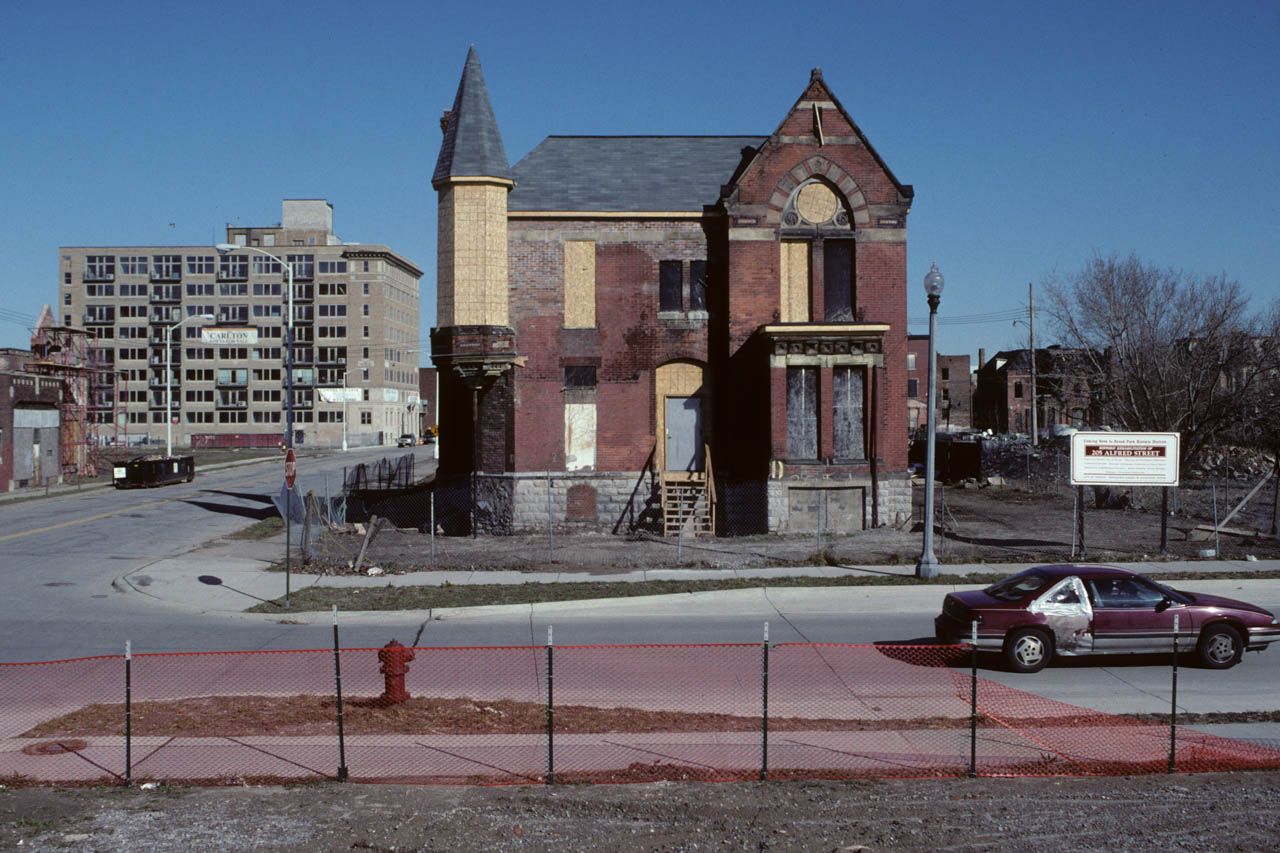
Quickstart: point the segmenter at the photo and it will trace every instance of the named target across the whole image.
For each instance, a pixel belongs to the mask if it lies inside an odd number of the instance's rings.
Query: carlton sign
[[[1072,485],[1165,486],[1177,486],[1179,482],[1180,433],[1086,432],[1077,432],[1072,435],[1070,466]]]

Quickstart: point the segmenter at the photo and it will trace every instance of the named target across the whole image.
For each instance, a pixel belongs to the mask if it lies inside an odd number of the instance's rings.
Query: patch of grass
[[[261,540],[271,537],[284,530],[284,522],[283,518],[276,516],[256,522],[238,531],[229,534],[225,538],[235,540]]]
[[[913,576],[890,574],[831,577],[779,577],[763,579],[738,578],[623,582],[528,582],[520,584],[460,584],[359,587],[308,587],[290,595],[290,611],[328,611],[336,604],[340,610],[426,610],[438,608],[555,602],[762,588],[819,588],[824,587],[989,585],[1008,576],[1004,571],[963,575],[941,574],[933,579],[920,579]],[[1206,572],[1185,571],[1159,574],[1160,581],[1240,579],[1240,573],[1227,571]],[[281,597],[274,602],[255,605],[248,612],[281,614],[284,602]],[[1247,574],[1250,579],[1280,579],[1280,569]]]

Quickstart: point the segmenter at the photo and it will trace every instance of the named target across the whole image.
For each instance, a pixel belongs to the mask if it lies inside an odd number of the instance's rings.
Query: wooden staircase
[[[715,530],[715,493],[709,447],[704,446],[704,470],[695,472],[663,472],[661,476],[661,500],[664,536],[677,536],[682,534],[713,535]]]

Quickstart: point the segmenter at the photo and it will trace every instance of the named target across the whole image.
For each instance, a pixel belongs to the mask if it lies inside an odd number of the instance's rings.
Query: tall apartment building
[[[345,416],[349,445],[389,443],[418,423],[419,268],[385,245],[341,242],[333,233],[333,206],[323,199],[284,200],[282,222],[266,227],[226,226],[226,243],[246,248],[221,254],[212,246],[60,247],[59,254],[60,292],[57,312],[64,326],[88,329],[93,370],[88,416],[103,434],[130,441],[166,441],[166,390],[171,380],[174,446],[269,444],[282,440],[287,426],[287,263],[294,272],[294,442],[306,446],[338,446],[342,441]],[[240,330],[218,343],[206,342],[203,327]],[[171,377],[166,378],[166,335],[170,336]]]

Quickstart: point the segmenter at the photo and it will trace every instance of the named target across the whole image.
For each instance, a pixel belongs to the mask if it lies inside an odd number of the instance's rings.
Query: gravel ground
[[[1075,851],[1256,851],[1280,849],[1280,773],[1068,779],[973,779],[839,783],[824,782],[484,788],[323,785],[284,788],[15,790],[0,793],[0,846],[7,850],[186,851],[199,848],[222,851],[550,851],[952,851],[1033,850],[1043,853]]]

